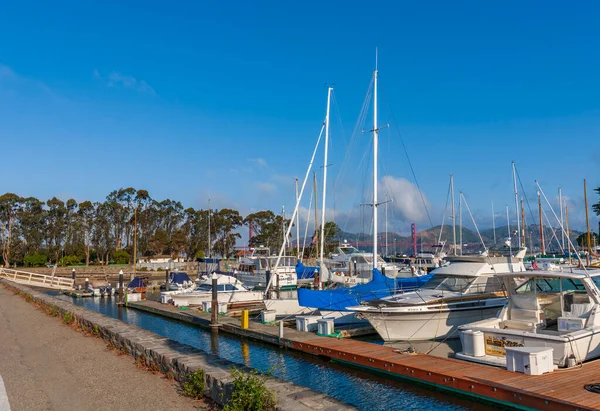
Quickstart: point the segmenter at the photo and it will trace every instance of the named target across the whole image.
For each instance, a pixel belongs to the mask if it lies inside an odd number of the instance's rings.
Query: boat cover
[[[315,274],[318,270],[318,268],[314,266],[307,266],[303,265],[300,259],[298,259],[297,264],[295,268],[298,280],[307,279],[313,279]]]
[[[192,281],[186,272],[170,272],[169,275],[169,280],[171,284],[178,284],[182,285],[186,282],[192,282]]]
[[[143,280],[143,279],[139,277],[135,277],[129,284],[127,287],[129,289],[141,288],[146,287],[146,285]]]
[[[299,305],[305,307],[336,311],[345,311],[347,307],[359,305],[361,302],[386,297],[401,290],[409,291],[420,287],[432,278],[433,274],[428,274],[423,276],[404,278],[390,278],[383,275],[378,269],[374,269],[371,281],[363,284],[358,284],[352,287],[342,287],[330,290],[312,290],[304,288],[297,289]]]

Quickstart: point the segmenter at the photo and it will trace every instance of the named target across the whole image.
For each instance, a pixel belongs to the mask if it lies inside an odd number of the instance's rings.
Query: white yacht
[[[263,293],[258,291],[251,291],[245,288],[241,282],[232,276],[217,274],[213,274],[217,279],[217,298],[219,303],[225,303],[229,304],[262,302],[263,297]],[[209,275],[209,277],[201,281],[198,287],[193,291],[170,295],[175,306],[201,305],[205,301],[212,301],[212,279]]]
[[[290,256],[285,256],[281,258],[279,266],[275,268],[274,266],[278,256],[270,256],[270,249],[266,247],[256,247],[250,256],[241,257],[239,261],[239,265],[237,269],[233,271],[234,276],[250,289],[258,289],[266,287],[268,281],[267,276],[267,271],[269,271],[273,277],[273,284],[275,288],[284,289],[292,289],[297,287],[296,257]]]
[[[457,358],[477,362],[506,367],[506,358],[505,347],[553,348],[553,364],[559,367],[573,366],[589,360],[600,358],[600,313],[598,309],[600,305],[600,270],[571,269],[563,271],[531,271],[500,275],[507,287],[509,302],[496,317],[464,325],[459,328],[463,352],[457,354]],[[476,356],[474,352],[465,352],[465,338],[479,337],[478,344],[482,345]],[[515,278],[522,280],[517,285]]]
[[[460,325],[492,317],[507,303],[503,281],[494,275],[501,273],[525,273],[523,261],[526,248],[516,249],[514,253],[508,247],[479,255],[454,256],[450,258],[451,264],[432,270],[433,278],[418,290],[399,294],[381,299],[368,301],[362,305],[347,308],[355,311],[368,320],[385,342],[459,338],[457,330]]]
[[[369,282],[372,278],[373,262],[373,252],[362,252],[345,241],[342,245],[338,246],[335,252],[329,254],[328,259],[324,262],[330,273],[330,282],[342,283],[346,286],[350,286]],[[378,266],[384,275],[391,278],[402,277],[411,277],[426,274],[425,272],[418,270],[410,269],[402,270],[397,264],[385,262],[379,254],[377,258]]]

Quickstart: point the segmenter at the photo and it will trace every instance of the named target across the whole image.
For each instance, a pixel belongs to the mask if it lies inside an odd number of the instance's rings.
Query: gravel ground
[[[208,410],[213,408],[202,402],[185,397],[178,393],[178,385],[157,374],[138,368],[131,357],[109,350],[104,342],[97,338],[85,335],[63,324],[60,319],[51,317],[0,285],[0,375],[4,383],[12,411],[57,410],[97,410],[103,408],[109,410]]]

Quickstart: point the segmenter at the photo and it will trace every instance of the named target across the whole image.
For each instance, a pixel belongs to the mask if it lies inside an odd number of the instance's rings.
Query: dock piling
[[[85,291],[88,291],[89,289],[89,279],[87,278],[85,278]]]
[[[279,335],[278,333],[279,340],[280,346],[282,342],[280,341],[283,339],[284,329],[284,325],[283,320],[280,320],[279,323]]]
[[[212,280],[212,290],[211,313],[211,326],[216,328],[218,324],[218,310],[217,287],[217,278],[216,274],[213,273]]]
[[[248,329],[249,323],[249,311],[247,310],[242,310],[241,315],[241,328],[244,329]]]
[[[119,296],[118,301],[119,305],[122,305],[123,303],[124,286],[123,283],[123,272],[124,271],[120,270],[119,275]]]
[[[73,268],[71,273],[72,275],[72,280],[75,281],[76,277],[76,272],[74,268]]]

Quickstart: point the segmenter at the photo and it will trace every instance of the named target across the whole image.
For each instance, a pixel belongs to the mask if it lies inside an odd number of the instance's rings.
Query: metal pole
[[[71,273],[72,275],[72,280],[75,281],[76,277],[76,272],[74,268],[73,268]]]
[[[544,236],[543,225],[542,212],[542,208],[540,192],[538,190],[538,196],[539,226],[540,232],[541,250],[541,254],[544,255],[545,253],[545,245]]]
[[[591,261],[591,237],[590,232],[589,215],[586,184],[586,180],[584,178],[584,190],[585,210],[586,216],[587,238],[587,252],[588,250],[587,259],[587,264],[589,267],[589,265]]]
[[[137,205],[134,211],[134,235],[133,256],[133,272],[131,276],[131,281],[132,279],[132,282],[135,277],[136,273],[137,257]]]
[[[120,270],[119,275],[119,295],[118,302],[121,306],[123,303],[124,291],[123,276],[123,272],[124,271]]]
[[[217,284],[218,280],[216,275],[214,274],[213,273],[212,280],[212,290],[211,313],[211,326],[216,328],[218,324],[218,309],[217,288]]]

